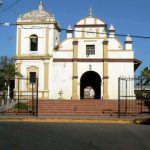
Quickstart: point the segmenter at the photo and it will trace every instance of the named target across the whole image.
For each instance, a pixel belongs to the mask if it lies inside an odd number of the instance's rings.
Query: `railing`
[[[13,85],[11,85],[9,81],[6,80],[4,83],[3,88],[1,88],[0,97],[0,115],[31,115],[38,116],[38,80],[37,78],[35,83],[30,83],[30,80],[29,78],[15,78],[13,83],[15,84]],[[29,84],[29,82],[31,87],[30,89],[27,85]]]
[[[146,80],[142,77],[140,78],[119,78],[118,81],[118,117],[134,117],[132,116],[139,117],[143,117],[150,116],[150,85],[143,85],[143,82],[141,81]]]

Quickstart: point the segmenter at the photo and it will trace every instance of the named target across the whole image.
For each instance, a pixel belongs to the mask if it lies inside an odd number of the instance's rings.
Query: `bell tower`
[[[51,84],[50,78],[51,80],[50,72],[53,61],[52,62],[53,56],[53,52],[59,44],[59,37],[60,27],[54,16],[51,12],[44,10],[42,1],[39,4],[38,10],[33,10],[19,16],[17,20],[17,36],[16,57],[16,65],[18,69],[18,70],[23,76],[24,77],[29,77],[34,74],[35,76],[39,78],[39,91],[42,91],[39,94],[41,98],[50,98],[50,82]]]

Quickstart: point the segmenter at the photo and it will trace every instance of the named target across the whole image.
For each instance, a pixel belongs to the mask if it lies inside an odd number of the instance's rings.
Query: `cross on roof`
[[[40,1],[39,6],[39,10],[42,11],[43,9],[43,5],[42,1]]]
[[[93,15],[93,9],[91,7],[89,10],[89,17],[92,17]]]

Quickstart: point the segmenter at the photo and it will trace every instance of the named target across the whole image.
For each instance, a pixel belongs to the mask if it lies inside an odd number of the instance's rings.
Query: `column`
[[[109,41],[105,40],[103,42],[103,60],[104,58],[103,67],[103,98],[104,100],[108,100],[109,99],[108,92],[108,77],[109,79],[108,74],[108,42]]]
[[[45,55],[47,56],[48,55],[49,45],[49,30],[47,26],[46,31],[45,37],[46,39],[45,42],[46,40],[45,46],[46,50],[45,48]]]
[[[21,77],[17,76],[16,75],[15,82],[15,89],[16,91],[20,91],[20,84],[19,80],[21,80],[19,78]],[[17,72],[21,73],[21,63],[17,63],[16,65],[17,69]]]
[[[21,55],[21,29],[19,27],[18,32],[18,54],[17,54],[19,58]]]
[[[49,90],[49,63],[44,63],[44,90]]]
[[[72,99],[74,100],[78,100],[77,86],[78,76],[78,63],[77,65],[78,61],[77,63],[78,53],[78,41],[73,41],[73,77],[72,81],[73,79],[72,88]]]

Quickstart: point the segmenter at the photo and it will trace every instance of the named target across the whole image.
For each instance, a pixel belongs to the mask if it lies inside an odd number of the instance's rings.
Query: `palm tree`
[[[141,76],[143,79],[143,83],[142,81],[143,85],[149,85],[150,83],[150,71],[148,67],[145,67],[141,72]]]
[[[21,75],[17,70],[15,66],[15,61],[14,57],[11,57],[3,56],[1,57],[0,58],[0,78],[3,78],[7,80],[14,78],[16,77],[14,76],[21,76]]]
[[[11,57],[4,56],[0,57],[0,90],[3,94],[6,91],[8,91],[9,94],[10,83],[14,83],[15,76],[19,76],[20,78],[21,74],[18,72],[17,71],[17,70],[15,66],[15,59],[12,57]]]

